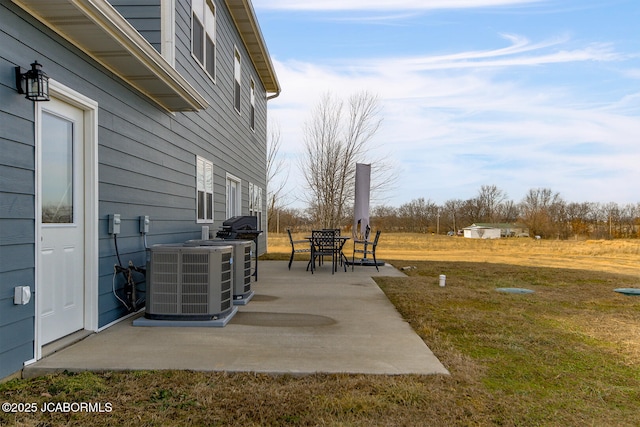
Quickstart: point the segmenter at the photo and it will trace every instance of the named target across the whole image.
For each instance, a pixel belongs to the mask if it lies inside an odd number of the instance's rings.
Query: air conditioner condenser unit
[[[190,240],[185,243],[185,246],[233,246],[233,252],[232,268],[233,272],[233,305],[245,305],[254,297],[254,292],[251,288],[252,264],[252,249],[253,245],[252,241],[246,240]]]
[[[155,245],[150,248],[149,261],[147,272],[147,296],[145,318],[155,320],[214,320],[228,315],[233,307],[232,300],[233,272],[232,266],[233,250],[232,246],[205,246],[189,247],[182,244],[173,245]]]

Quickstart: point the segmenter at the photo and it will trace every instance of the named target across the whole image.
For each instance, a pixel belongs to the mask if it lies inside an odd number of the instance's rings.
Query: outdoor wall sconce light
[[[36,61],[31,64],[31,70],[24,72],[24,69],[20,67],[15,67],[16,77],[16,86],[18,93],[25,94],[26,98],[32,101],[49,101],[49,78],[41,69],[42,65]]]

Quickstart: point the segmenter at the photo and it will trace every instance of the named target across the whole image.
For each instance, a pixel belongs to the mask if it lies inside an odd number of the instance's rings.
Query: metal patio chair
[[[291,245],[291,250],[292,250],[288,266],[289,270],[291,269],[291,266],[294,259],[294,255],[297,253],[310,253],[311,251],[310,243],[308,239],[302,240],[293,240],[292,235],[290,229],[287,229],[287,231]]]
[[[308,267],[310,266],[313,275],[317,259],[319,266],[324,262],[324,256],[331,257],[331,261],[332,275],[336,269],[336,261],[337,249],[335,235],[335,230],[330,229],[328,230],[312,230],[311,243],[311,258]]]
[[[379,270],[376,257],[376,250],[379,239],[381,232],[380,230],[377,231],[373,241],[371,243],[368,239],[369,235],[369,230],[367,227],[364,240],[354,240],[354,246],[352,260],[352,272],[355,264],[355,254],[357,253],[363,255],[363,259],[367,259],[367,255],[372,255],[377,272]]]

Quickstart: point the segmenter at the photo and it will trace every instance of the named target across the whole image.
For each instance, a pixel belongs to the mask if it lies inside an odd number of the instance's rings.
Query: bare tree
[[[631,237],[637,237],[636,231],[637,227],[636,220],[639,215],[639,205],[631,204],[627,204],[621,208],[620,232],[618,237],[630,238]]]
[[[506,193],[498,188],[496,185],[482,185],[479,191],[477,198],[478,205],[480,212],[479,216],[485,221],[492,223],[498,222],[501,219],[499,218],[501,205],[507,198]]]
[[[603,206],[604,213],[606,214],[606,220],[608,223],[608,237],[610,239],[619,234],[619,227],[618,227],[621,223],[621,210],[618,204],[611,202]]]
[[[517,221],[519,216],[519,212],[518,208],[516,204],[513,200],[509,200],[503,202],[500,207],[500,222],[513,223]]]
[[[423,198],[418,198],[402,205],[398,209],[398,216],[405,231],[425,233],[429,231],[435,231],[437,220],[438,222],[439,209],[437,205],[430,200],[426,200]]]
[[[443,207],[442,212],[442,220],[445,227],[449,231],[453,231],[455,234],[462,225],[465,225],[460,223],[461,217],[460,211],[464,203],[461,199],[455,199],[446,201]]]
[[[565,203],[558,193],[553,193],[551,189],[545,188],[530,189],[520,204],[521,213],[523,221],[528,227],[531,233],[548,238],[557,235],[558,229],[557,225],[560,223],[560,214],[564,209]]]
[[[311,118],[304,126],[304,154],[299,161],[306,184],[306,196],[310,212],[318,225],[327,228],[334,228],[344,220],[349,203],[353,200],[356,162],[367,162],[368,143],[380,127],[382,120],[379,116],[380,110],[379,101],[377,97],[367,92],[353,94],[346,102],[326,93],[312,112]]]
[[[589,231],[589,223],[588,219],[592,208],[591,204],[587,202],[579,203],[572,202],[567,205],[567,221],[569,229],[569,234],[573,234],[574,236],[583,235],[587,235]]]
[[[269,132],[267,144],[267,199],[268,231],[278,231],[276,225],[278,214],[285,206],[284,199],[284,190],[287,182],[289,170],[280,154],[281,140],[281,134],[279,125],[273,122],[269,122]]]
[[[378,205],[373,207],[371,212],[371,216],[375,218],[375,222],[378,228],[382,228],[388,231],[397,231],[401,229],[399,222],[398,216],[398,209],[391,206],[385,205]]]

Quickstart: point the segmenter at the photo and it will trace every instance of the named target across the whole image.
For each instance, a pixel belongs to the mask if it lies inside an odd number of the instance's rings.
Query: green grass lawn
[[[614,288],[639,286],[637,277],[600,272],[483,263],[398,261],[397,266],[414,265],[407,278],[380,278],[378,283],[398,310],[452,374],[448,376],[391,376],[345,375],[276,376],[247,373],[210,373],[173,371],[60,374],[28,380],[12,380],[0,385],[0,402],[42,404],[46,402],[109,402],[111,411],[99,413],[0,412],[0,425],[39,426],[108,426],[121,425],[142,426],[205,425],[268,426],[293,425],[370,426],[474,425],[537,426],[640,426],[640,298],[613,293]],[[536,292],[528,295],[496,293],[498,287],[528,288]],[[447,274],[446,288],[438,287],[438,274]]]
[[[584,271],[478,263],[453,263],[426,262],[415,264],[418,268],[409,279],[383,279],[380,284],[393,303],[451,372],[453,378],[466,378],[473,389],[468,397],[478,404],[478,412],[485,414],[484,422],[511,425],[639,425],[638,410],[640,399],[640,298],[626,296],[613,292],[614,288],[636,286],[637,278]],[[532,294],[506,294],[494,291],[504,287],[528,288],[536,292]],[[447,273],[447,287],[438,289],[436,277]]]

